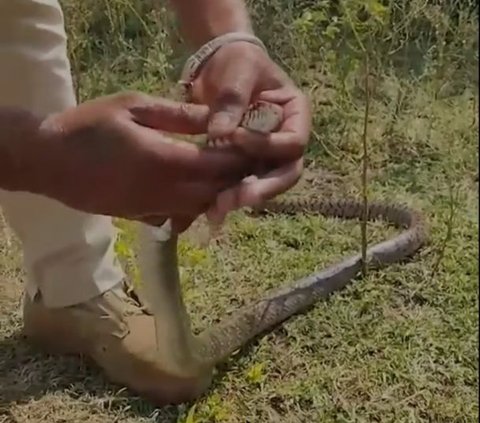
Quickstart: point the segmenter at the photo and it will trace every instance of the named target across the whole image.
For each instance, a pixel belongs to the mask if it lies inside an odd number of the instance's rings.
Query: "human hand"
[[[311,125],[311,115],[310,104],[306,96],[297,88],[293,82],[268,56],[262,49],[248,42],[233,42],[222,47],[208,60],[191,86],[191,101],[208,105],[211,112],[208,127],[209,137],[214,140],[228,138],[230,142],[257,159],[262,159],[268,172],[258,177],[248,178],[238,185],[223,192],[220,196],[212,213],[220,222],[229,210],[245,206],[253,206],[286,191],[296,184],[303,171],[303,153],[308,141]],[[248,131],[237,127],[248,106],[258,100],[275,103],[283,107],[283,121],[277,131],[269,134]]]
[[[54,198],[71,207],[91,213],[108,215],[160,224],[168,217],[174,217],[178,224],[176,230],[183,230],[214,201],[218,192],[239,181],[250,169],[249,158],[230,149],[202,149],[188,142],[174,140],[161,132],[193,134],[206,132],[209,107],[180,103],[136,93],[127,93],[98,98],[47,118],[41,123],[39,139],[26,144],[20,157],[29,169],[34,183],[30,184],[35,192]]]

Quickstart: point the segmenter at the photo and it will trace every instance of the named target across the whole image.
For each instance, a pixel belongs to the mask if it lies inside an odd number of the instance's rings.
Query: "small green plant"
[[[256,385],[262,383],[266,378],[266,376],[264,372],[265,367],[265,363],[258,363],[251,366],[246,373],[246,378],[249,383]]]

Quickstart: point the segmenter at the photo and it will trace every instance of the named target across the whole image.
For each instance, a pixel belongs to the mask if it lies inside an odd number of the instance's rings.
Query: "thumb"
[[[243,116],[251,101],[252,95],[256,80],[256,73],[254,67],[249,63],[240,59],[232,60],[222,73],[220,79],[215,82],[215,89],[216,93],[211,109],[211,115],[208,127],[208,134],[211,139],[216,139],[228,136],[233,133],[240,123]]]

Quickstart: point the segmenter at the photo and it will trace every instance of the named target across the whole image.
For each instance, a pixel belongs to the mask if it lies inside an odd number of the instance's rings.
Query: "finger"
[[[219,194],[213,207],[210,207],[206,213],[208,218],[216,224],[221,224],[228,212],[244,207],[252,207],[257,206],[270,199],[286,191],[295,185],[301,176],[303,168],[303,158],[274,170],[261,177],[252,177],[246,178],[238,185]]]
[[[236,57],[229,65],[222,74],[221,78],[217,81],[215,81],[217,94],[211,106],[211,118],[208,127],[208,133],[209,137],[215,139],[225,137],[233,132],[238,126],[247,108],[250,103],[257,76],[257,72],[254,66],[247,60],[243,60],[243,57]]]
[[[255,162],[252,158],[244,154],[235,146],[225,146],[220,149],[214,148],[201,148],[196,145],[179,140],[175,140],[165,135],[151,129],[128,123],[124,129],[132,139],[140,143],[138,148],[142,165],[142,170],[150,180],[154,181],[160,178],[169,178],[177,180],[181,180],[206,181],[230,182],[235,179],[237,181],[254,169]]]
[[[290,131],[298,134],[302,138],[307,138],[311,129],[312,112],[310,99],[300,90],[293,86],[286,86],[276,90],[264,91],[259,95],[259,99],[265,101],[283,105],[284,109],[284,119],[279,132]]]
[[[135,102],[129,109],[132,116],[132,120],[136,123],[153,129],[157,129],[169,132],[187,134],[202,134],[207,132],[209,111],[208,106],[189,103],[179,102],[158,97],[148,96],[142,97],[142,100]]]
[[[283,105],[291,101],[293,97],[297,94],[298,89],[293,85],[291,83],[287,83],[282,85],[282,86],[274,89],[261,91],[258,96],[258,99],[261,100],[278,104]]]
[[[192,154],[185,166],[185,174],[184,178],[194,180],[200,177],[210,181],[219,184],[227,186],[239,181],[246,175],[252,173],[257,165],[257,160],[242,153],[236,146],[225,145],[220,148],[215,147],[202,149],[198,151],[196,155]],[[181,163],[181,159],[177,162]]]
[[[266,160],[268,159],[280,161],[291,161],[300,158],[304,152],[307,138],[303,138],[297,133],[289,131],[267,134],[254,133],[239,127],[232,137],[231,144],[241,148],[242,151],[256,159]]]
[[[175,233],[181,233],[187,230],[196,219],[199,216],[174,216],[172,219],[172,228]]]

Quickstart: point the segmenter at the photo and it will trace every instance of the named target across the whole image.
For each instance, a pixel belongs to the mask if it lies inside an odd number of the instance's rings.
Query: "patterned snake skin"
[[[214,366],[255,337],[267,331],[295,314],[305,311],[317,301],[344,287],[361,273],[362,259],[360,254],[349,257],[319,272],[266,293],[263,298],[239,310],[216,325],[197,335],[192,334],[189,318],[183,302],[177,260],[177,235],[171,232],[168,221],[161,229],[143,226],[140,235],[140,257],[143,274],[144,295],[148,300],[155,318],[158,353],[168,370],[179,377],[188,378],[208,378]],[[371,246],[367,251],[367,264],[369,269],[375,269],[404,259],[415,253],[426,241],[428,234],[426,225],[420,213],[405,206],[385,203],[370,203],[368,207],[368,220],[382,219],[404,230],[389,240]],[[360,202],[345,199],[316,198],[303,201],[271,201],[250,212],[253,217],[271,213],[293,215],[299,213],[305,213],[345,219],[357,219],[362,217],[363,207]],[[262,127],[263,118],[272,117],[267,107],[250,109],[242,123],[244,127],[258,129]]]

